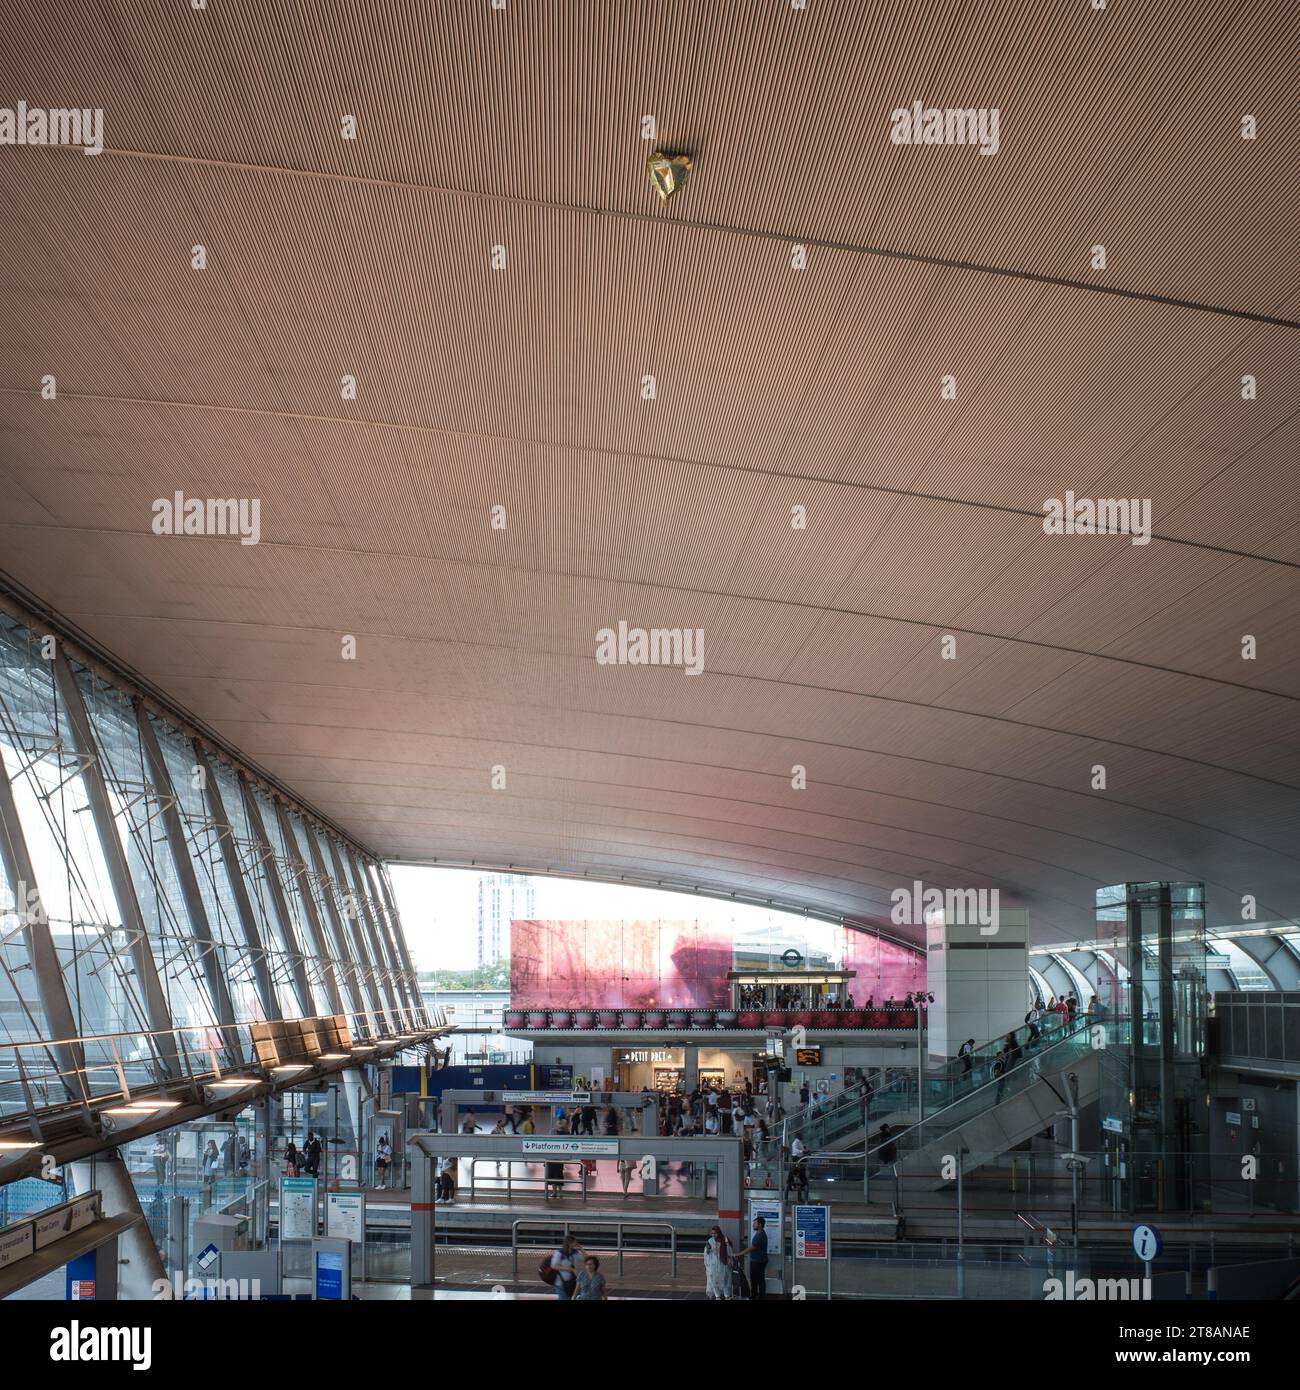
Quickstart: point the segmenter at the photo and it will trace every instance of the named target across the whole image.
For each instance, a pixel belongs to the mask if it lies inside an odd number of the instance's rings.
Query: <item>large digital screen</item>
[[[515,920],[511,930],[511,1000],[513,1007],[644,1007],[711,1008],[727,1007],[731,998],[726,974],[732,967],[732,934],[725,924],[675,920]]]
[[[790,928],[773,927],[759,940],[748,929],[740,940],[730,923],[668,919],[513,920],[511,925],[511,1005],[516,1008],[729,1008],[732,1002],[728,973],[734,970],[789,970],[794,956],[805,967],[854,971],[847,987],[859,1007],[871,997],[877,1006],[925,987],[925,958],[879,937],[829,924],[795,921]]]

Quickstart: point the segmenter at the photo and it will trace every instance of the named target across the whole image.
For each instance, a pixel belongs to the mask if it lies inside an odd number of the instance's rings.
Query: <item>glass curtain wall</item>
[[[381,892],[383,870],[299,806],[285,803],[222,753],[147,705],[129,683],[80,662],[75,648],[0,612],[0,1114],[24,1108],[24,1087],[59,1073],[94,1093],[118,1089],[117,1067],[135,1084],[165,1079],[189,1058],[233,1046],[251,1023],[334,1014],[340,1001],[357,1038],[428,1026],[394,911]],[[158,1035],[173,1030],[178,1036],[165,1046]],[[12,1046],[47,1041],[45,1049]]]

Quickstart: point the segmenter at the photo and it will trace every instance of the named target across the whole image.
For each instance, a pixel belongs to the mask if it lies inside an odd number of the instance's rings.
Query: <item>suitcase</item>
[[[750,1286],[740,1260],[737,1256],[732,1261],[731,1267],[733,1296],[734,1299],[748,1299],[750,1295]]]

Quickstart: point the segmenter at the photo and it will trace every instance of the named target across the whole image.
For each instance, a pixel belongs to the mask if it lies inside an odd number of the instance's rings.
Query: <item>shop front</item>
[[[681,1093],[691,1088],[687,1085],[687,1049],[683,1047],[634,1047],[612,1049],[611,1073],[615,1080],[615,1089],[622,1091],[654,1090],[666,1094]],[[702,1089],[714,1085],[720,1090],[742,1089],[747,1079],[756,1085],[763,1072],[763,1055],[747,1051],[701,1047],[692,1051],[696,1052],[696,1082]]]

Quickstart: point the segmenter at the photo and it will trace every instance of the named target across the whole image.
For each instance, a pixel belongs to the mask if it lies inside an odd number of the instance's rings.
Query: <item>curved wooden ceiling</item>
[[[1,147],[0,532],[8,572],[378,853],[692,883],[887,923],[891,889],[907,883],[995,887],[1029,910],[1037,940],[1090,935],[1092,889],[1124,878],[1205,878],[1214,921],[1235,921],[1249,892],[1262,920],[1294,916],[1300,875],[1300,501],[1297,496],[1300,13],[1293,4],[979,4],[586,3],[372,0],[260,5],[109,0],[93,5],[11,4],[0,91],[32,105],[103,107],[105,152]],[[889,113],[913,102],[1000,110],[1001,150],[892,145]],[[261,499],[261,543],[152,534],[152,503],[174,495]],[[705,630],[705,672],[596,664],[596,631],[618,624]],[[1043,503],[1065,494],[1151,499],[1153,538],[1044,535]],[[646,114],[662,147],[695,157],[686,190],[662,207],[644,171]]]

